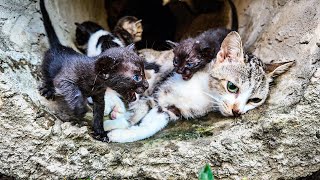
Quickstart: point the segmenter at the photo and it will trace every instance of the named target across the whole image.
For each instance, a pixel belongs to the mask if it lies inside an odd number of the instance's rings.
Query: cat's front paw
[[[110,131],[107,136],[108,136],[109,142],[116,142],[120,143],[131,142],[135,141],[132,137],[133,134],[132,133],[129,129],[116,129],[111,131]]]
[[[124,129],[129,127],[130,125],[130,123],[125,119],[127,118],[122,117],[124,118],[121,118],[113,120],[105,120],[103,124],[103,126],[105,131],[109,131],[115,129]]]
[[[115,119],[119,118],[121,114],[126,112],[125,104],[123,102],[119,96],[115,91],[111,90],[107,90],[105,96],[105,104],[104,115],[106,116],[111,115],[111,119]]]
[[[53,87],[49,87],[44,85],[44,86],[39,87],[39,91],[40,95],[44,96],[47,100],[48,99],[54,100],[55,95],[55,91]]]
[[[108,134],[109,133],[105,131],[101,131],[99,132],[96,131],[92,133],[92,137],[97,140],[104,142],[109,142]]]
[[[113,109],[110,115],[110,118],[113,119],[118,119],[123,117],[124,115],[125,117],[126,110],[124,106],[123,104],[123,106],[118,104],[116,104]]]

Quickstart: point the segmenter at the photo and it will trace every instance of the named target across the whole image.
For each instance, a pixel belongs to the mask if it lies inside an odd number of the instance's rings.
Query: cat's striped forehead
[[[232,62],[225,62],[218,66],[214,68],[211,72],[212,76],[223,81],[229,81],[233,83],[238,86],[241,92],[247,91],[246,92],[252,95],[257,94],[255,95],[261,96],[262,99],[267,96],[268,92],[268,83],[266,74],[264,69],[264,63],[258,58],[251,54],[246,54],[244,57],[243,62],[238,61]]]

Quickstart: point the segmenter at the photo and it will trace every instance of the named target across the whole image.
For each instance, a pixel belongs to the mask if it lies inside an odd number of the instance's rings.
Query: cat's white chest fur
[[[208,73],[203,72],[199,72],[192,77],[188,82],[182,79],[181,75],[176,74],[167,81],[165,85],[163,85],[158,93],[158,102],[161,107],[175,106],[179,109],[183,117],[187,118],[196,116],[200,115],[204,112],[208,111],[208,108],[210,108],[210,99],[207,95],[209,89],[208,85],[209,77]]]

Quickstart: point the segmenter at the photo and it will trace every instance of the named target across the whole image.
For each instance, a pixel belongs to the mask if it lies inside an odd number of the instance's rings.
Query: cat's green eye
[[[231,93],[238,93],[239,89],[237,86],[232,83],[233,82],[228,81],[227,86],[228,91]]]

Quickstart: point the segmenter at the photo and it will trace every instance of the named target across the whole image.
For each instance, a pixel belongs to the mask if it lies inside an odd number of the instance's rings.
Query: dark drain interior
[[[62,28],[65,39],[68,39],[70,43],[74,41],[75,26],[74,22],[92,21],[97,23],[110,30],[112,30],[119,19],[124,16],[134,16],[142,20],[143,30],[143,34],[142,41],[136,44],[138,49],[151,48],[158,50],[164,50],[169,49],[168,44],[164,41],[168,40],[175,41],[179,41],[188,37],[192,37],[208,29],[216,27],[230,27],[231,23],[231,15],[230,6],[227,0],[184,0],[186,1],[174,0],[169,1],[163,0],[91,0],[93,1],[84,0],[80,3],[76,0],[71,0],[66,2],[62,1],[47,2],[47,7],[53,22],[57,29]],[[59,30],[56,31],[59,35]]]

